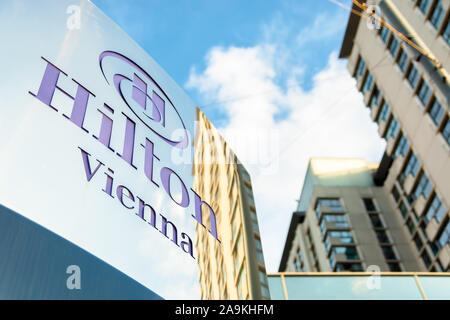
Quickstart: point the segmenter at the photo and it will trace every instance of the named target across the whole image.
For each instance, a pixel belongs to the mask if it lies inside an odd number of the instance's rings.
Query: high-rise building
[[[209,219],[204,222],[206,229],[200,226],[196,227],[196,234],[195,247],[198,254],[199,278],[202,299],[269,299],[270,297],[253,193],[249,174],[225,141],[202,112],[198,109],[196,135],[194,140],[195,148],[194,163],[193,167],[194,187],[201,197],[210,203],[215,213],[215,222]],[[216,225],[220,243],[210,236],[207,229],[212,228],[211,224]],[[210,217],[209,213],[204,215]]]
[[[373,177],[378,169],[378,163],[368,163],[361,159],[337,159],[315,158],[310,160],[296,212],[293,214],[279,268],[279,272],[310,272],[363,271],[375,266],[381,271],[411,271],[419,269],[418,263],[408,237],[396,215],[383,188],[375,185]]]
[[[386,150],[376,174],[375,182],[382,187],[402,227],[408,234],[409,242],[415,245],[414,254],[418,262],[417,271],[448,271],[450,266],[450,227],[449,218],[450,198],[450,126],[449,113],[450,91],[449,85],[450,55],[450,0],[378,0],[367,1],[367,5],[374,5],[384,21],[413,42],[416,47],[421,48],[422,53],[401,39],[401,36],[382,23],[379,28],[374,28],[358,15],[351,13],[339,57],[348,59],[348,70],[356,80],[357,87],[363,94],[365,103],[369,109],[372,120],[378,124],[378,132],[387,142]],[[354,5],[354,10],[360,10]]]

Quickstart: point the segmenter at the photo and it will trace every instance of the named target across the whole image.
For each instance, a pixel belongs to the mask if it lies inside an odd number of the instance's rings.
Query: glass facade
[[[350,275],[330,274],[322,275],[318,273],[306,275],[302,275],[294,273],[284,273],[268,275],[269,285],[272,299],[281,300],[287,299],[292,300],[399,300],[450,299],[450,275],[438,274],[433,275],[429,273],[405,273],[402,276],[397,273],[382,273],[378,276],[370,273],[358,273]],[[391,268],[395,269],[397,267],[394,262]]]

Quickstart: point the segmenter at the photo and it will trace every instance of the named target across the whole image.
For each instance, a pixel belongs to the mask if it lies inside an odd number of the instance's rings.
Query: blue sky
[[[377,126],[371,122],[368,109],[364,107],[361,94],[356,90],[354,79],[348,74],[345,61],[337,58],[349,14],[346,10],[327,0],[272,0],[186,1],[132,0],[126,1],[92,0],[96,4],[139,44],[161,65],[201,108],[229,143],[251,175],[265,258],[268,272],[277,272],[291,215],[295,211],[309,159],[313,157],[361,158],[371,161],[380,161],[385,145],[377,133]],[[348,5],[351,0],[341,0]]]
[[[293,66],[297,61],[308,66],[303,76],[303,86],[308,89],[312,76],[326,65],[330,51],[339,49],[342,39],[348,12],[327,0],[263,0],[229,0],[225,1],[211,0],[131,0],[125,1],[103,0],[92,1],[109,16],[157,61],[177,83],[183,86],[189,78],[191,68],[194,66],[200,69],[205,67],[205,55],[210,48],[217,46],[251,47],[263,41],[272,40],[267,38],[274,37],[288,47],[297,46],[299,32],[304,29],[308,44],[291,57]],[[215,101],[206,99],[193,90],[186,89],[188,93],[199,106],[212,105]],[[331,23],[326,18],[335,15],[339,15],[342,24],[332,30],[321,29]],[[324,38],[309,42],[312,37],[312,33],[324,34]],[[276,28],[277,32],[267,36],[268,28]],[[280,75],[278,81],[283,81],[283,75]],[[211,114],[210,119],[214,121],[215,117]],[[347,4],[352,1],[344,0]]]

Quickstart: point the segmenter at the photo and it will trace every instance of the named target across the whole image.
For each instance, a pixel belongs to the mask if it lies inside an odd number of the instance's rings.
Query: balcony
[[[330,262],[332,269],[334,269],[337,263],[342,263],[347,261],[348,260],[345,254],[332,254],[330,257]]]
[[[331,253],[329,257],[329,260],[332,268],[335,269],[336,265],[340,263],[350,263],[361,262],[360,258],[357,252],[356,247],[352,246],[349,246],[345,247],[338,247],[332,248]],[[340,252],[335,252],[334,249],[339,249]]]
[[[426,232],[430,241],[434,241],[435,238],[439,230],[439,225],[438,221],[434,218],[430,220],[426,227]]]
[[[354,244],[354,240],[352,239],[345,241],[344,242],[341,238],[327,237],[326,236],[325,242],[325,246],[328,252],[334,246],[339,246],[351,244]]]
[[[322,221],[320,225],[320,229],[321,229],[323,235],[326,234],[327,231],[332,230],[346,230],[350,229],[350,225],[346,222],[336,222],[326,221]]]
[[[342,207],[334,206],[326,206],[320,205],[322,206],[319,206],[315,209],[316,215],[319,220],[320,223],[321,221],[321,220],[324,214],[331,213],[344,213],[344,209]]]

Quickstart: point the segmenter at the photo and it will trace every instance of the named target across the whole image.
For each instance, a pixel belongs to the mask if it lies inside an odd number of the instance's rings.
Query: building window
[[[430,205],[425,214],[428,223],[431,219],[435,218],[439,224],[447,210],[437,194],[434,194],[431,201]]]
[[[450,118],[447,118],[445,125],[442,131],[442,135],[448,144],[450,145]]]
[[[423,80],[418,90],[418,92],[417,94],[419,99],[422,103],[425,107],[426,106],[428,102],[431,95],[431,91],[429,86],[428,85],[425,80]]]
[[[384,43],[387,43],[388,39],[389,39],[390,31],[385,25],[383,25],[380,32],[380,37]]]
[[[349,260],[360,260],[356,247],[352,246],[342,246],[340,247],[333,247],[331,251],[331,254],[329,258],[331,266],[333,269],[335,267],[337,262],[335,256],[336,254],[344,256],[344,257],[340,259]]]
[[[384,228],[384,225],[379,214],[369,214],[369,218],[372,224],[373,228]]]
[[[370,90],[371,90],[373,83],[374,83],[374,79],[371,73],[369,72],[365,79],[362,91],[363,94]]]
[[[440,245],[438,241],[434,241],[429,243],[429,247],[434,255],[437,255],[440,249],[441,249]]]
[[[431,260],[429,255],[428,254],[426,250],[424,250],[421,256],[424,263],[427,268],[429,268],[431,264]]]
[[[239,255],[240,255],[241,239],[241,234],[239,234],[237,242],[233,250],[233,255],[235,271],[235,274],[237,274],[239,270],[241,263]]]
[[[415,88],[417,84],[419,77],[419,73],[415,66],[412,63],[411,65],[407,75],[407,79],[412,88]]]
[[[249,182],[250,184],[251,180],[250,177],[247,171],[246,170],[242,170],[241,172],[244,179],[248,181],[246,182]]]
[[[407,67],[409,58],[405,51],[402,49],[401,48],[400,53],[397,62],[397,64],[402,72],[405,72],[406,68]]]
[[[421,194],[426,200],[430,194],[432,189],[433,189],[433,185],[429,180],[427,175],[423,172],[420,179],[418,184],[416,186],[411,196],[411,202],[409,203],[413,203]]]
[[[387,140],[391,137],[395,139],[399,131],[400,126],[399,125],[395,117],[392,117],[389,123],[385,139]]]
[[[315,210],[317,217],[320,218],[320,215],[322,211],[329,212],[337,212],[341,213],[344,212],[343,208],[339,199],[333,198],[319,198],[316,203]]]
[[[399,142],[395,149],[394,154],[394,160],[400,154],[404,156],[406,156],[406,154],[409,148],[410,144],[408,140],[404,134],[402,134],[400,138]]]
[[[349,231],[329,231],[326,236],[325,243],[326,249],[328,250],[331,248],[330,239],[339,239],[340,244],[350,244],[354,243],[354,239],[352,233]]]
[[[325,223],[327,223],[330,229],[346,229],[350,228],[350,226],[345,215],[324,215],[320,226],[323,235],[324,234],[325,234],[327,230]]]
[[[361,263],[338,263],[336,266],[336,270],[337,272],[344,271],[355,271],[355,272],[359,271],[363,271],[363,268]]]
[[[327,233],[327,239],[330,238],[339,239],[341,243],[350,244],[354,243],[354,239],[352,233],[349,231],[331,231]]]
[[[413,234],[415,230],[415,225],[412,219],[409,217],[406,222],[407,227],[410,233]]]
[[[381,243],[390,243],[389,237],[388,237],[386,232],[383,230],[375,230],[375,233],[380,244]]]
[[[395,57],[399,47],[399,40],[394,36],[393,36],[391,41],[389,45],[389,51],[393,57]]]
[[[398,189],[394,186],[391,192],[396,202],[399,200],[400,196]]]
[[[400,175],[398,180],[403,185],[404,181],[409,174],[413,175],[411,176],[416,176],[420,167],[420,163],[414,153],[411,153],[411,154],[406,165],[404,169]]]
[[[433,99],[432,105],[428,113],[432,120],[436,125],[439,125],[444,113],[444,109],[436,98],[435,96]]]
[[[244,295],[244,287],[246,280],[246,272],[244,267],[239,275],[237,291],[238,291],[238,295],[241,300],[245,298]]]
[[[330,258],[334,256],[336,254],[344,255],[346,260],[359,260],[359,255],[355,246],[335,246],[337,247],[333,247],[331,252],[331,256]]]
[[[403,218],[406,218],[408,213],[408,211],[406,207],[406,206],[403,201],[401,201],[399,207],[400,212]]]
[[[232,232],[231,243],[233,244],[237,233],[239,228],[238,223],[236,220],[236,218],[237,214],[232,218],[231,225]]]
[[[389,270],[392,272],[401,272],[402,270],[400,264],[396,262],[392,262],[388,263]]]
[[[445,28],[443,32],[442,36],[447,43],[450,44],[450,17],[447,18],[447,19]]]
[[[300,272],[301,270],[301,262],[297,259],[295,259],[295,270],[296,272]]]
[[[263,251],[262,247],[261,242],[258,238],[255,238],[256,255],[257,259],[260,263],[264,264],[264,260]]]
[[[300,250],[298,250],[297,253],[297,258],[301,263],[302,261],[302,255]]]
[[[384,255],[387,261],[388,260],[397,260],[397,257],[392,246],[383,246],[381,247]]]
[[[259,229],[257,221],[256,214],[253,210],[253,207],[250,207],[251,211],[250,209],[250,214],[252,225],[254,231],[259,232]]]
[[[427,222],[425,220],[424,218],[420,224],[420,227],[422,231],[425,238],[426,239],[428,239],[428,236],[426,230]]]
[[[439,27],[443,19],[445,13],[442,6],[442,0],[438,0],[432,11],[430,19],[431,24],[437,29],[439,29]]]
[[[382,107],[379,115],[377,121],[377,123],[380,123],[382,121],[387,121],[388,118],[390,113],[391,108],[390,107],[386,102],[385,100],[382,105]]]
[[[270,297],[270,293],[268,287],[267,278],[266,273],[260,270],[259,271],[259,275],[261,287],[261,293],[263,297],[269,299]]]
[[[270,293],[269,289],[265,286],[263,286],[261,287],[262,291],[262,296],[267,299],[270,299]]]
[[[357,68],[355,75],[355,78],[358,79],[364,73],[366,64],[362,57],[360,57],[359,60]]]
[[[363,198],[363,202],[366,210],[368,212],[376,212],[377,210],[377,209],[374,202],[372,198]]]
[[[414,237],[413,240],[415,244],[418,251],[420,251],[421,250],[423,246],[423,242],[420,237],[418,232]]]
[[[377,105],[378,105],[379,101],[381,97],[381,93],[378,88],[379,87],[375,86],[374,89],[372,96],[369,103],[369,107],[372,108],[372,106]]]
[[[441,248],[445,246],[446,244],[450,243],[450,222],[447,222],[447,224],[438,240],[439,244],[440,244]]]
[[[423,14],[426,14],[428,10],[430,4],[430,0],[419,0],[418,7]]]

